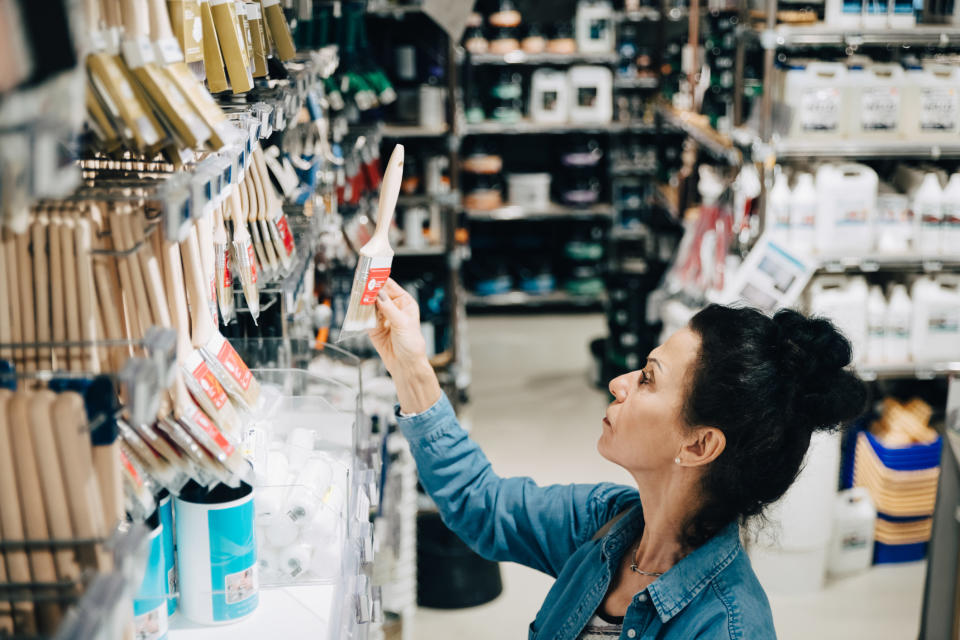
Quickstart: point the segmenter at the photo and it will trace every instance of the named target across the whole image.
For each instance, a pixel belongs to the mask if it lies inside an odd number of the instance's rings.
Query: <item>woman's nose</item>
[[[611,380],[608,386],[609,391],[615,398],[617,402],[621,402],[625,400],[627,395],[625,381],[627,375],[625,374],[617,377]]]

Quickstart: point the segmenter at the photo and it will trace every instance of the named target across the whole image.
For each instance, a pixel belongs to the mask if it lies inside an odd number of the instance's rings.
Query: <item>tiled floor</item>
[[[625,472],[598,456],[595,447],[606,402],[606,394],[591,387],[587,379],[589,338],[604,334],[603,317],[597,313],[556,316],[491,316],[471,317],[469,327],[473,366],[472,400],[464,419],[471,424],[474,438],[480,443],[500,475],[528,475],[541,484],[609,481],[630,482]],[[832,584],[816,595],[787,597],[770,594],[778,635],[782,639],[846,640],[868,638],[875,640],[911,640],[917,637],[925,567],[922,563],[878,568]],[[519,565],[502,564],[504,594],[487,605],[457,611],[417,610],[415,637],[426,640],[454,638],[461,640],[525,637],[527,626],[534,616],[552,582],[549,577]]]

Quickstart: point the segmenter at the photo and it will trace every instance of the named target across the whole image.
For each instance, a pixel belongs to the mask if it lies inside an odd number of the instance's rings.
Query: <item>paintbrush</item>
[[[233,224],[233,236],[232,240],[234,276],[239,277],[246,302],[252,318],[255,324],[259,316],[259,292],[257,286],[257,266],[250,234],[247,228],[239,194],[239,186],[235,184],[229,187],[230,199],[229,203]]]
[[[224,325],[228,324],[234,320],[235,312],[233,290],[233,280],[229,263],[229,245],[221,207],[215,207],[213,211],[214,219],[214,231],[215,271],[217,295],[221,319]]]
[[[388,279],[394,253],[389,243],[388,233],[399,193],[404,159],[404,149],[402,145],[396,145],[388,162],[381,187],[377,213],[376,229],[372,237],[360,250],[349,304],[340,333],[340,340],[346,334],[364,331],[376,327],[375,302],[380,290]]]

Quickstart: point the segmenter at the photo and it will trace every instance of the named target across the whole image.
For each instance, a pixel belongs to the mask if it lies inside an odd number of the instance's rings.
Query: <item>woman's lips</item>
[[[612,425],[608,418],[605,416],[603,419],[602,423],[609,427],[612,427]]]

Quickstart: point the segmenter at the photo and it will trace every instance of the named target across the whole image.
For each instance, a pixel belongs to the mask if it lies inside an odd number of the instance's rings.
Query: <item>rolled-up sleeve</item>
[[[442,396],[428,411],[411,416],[398,415],[398,424],[409,442],[422,485],[435,502],[446,525],[477,553],[490,560],[518,562],[556,577],[571,554],[636,495],[636,488],[606,483],[595,485],[576,484],[539,487],[532,479],[524,477],[502,478],[496,475],[483,452],[461,427],[446,396]]]

